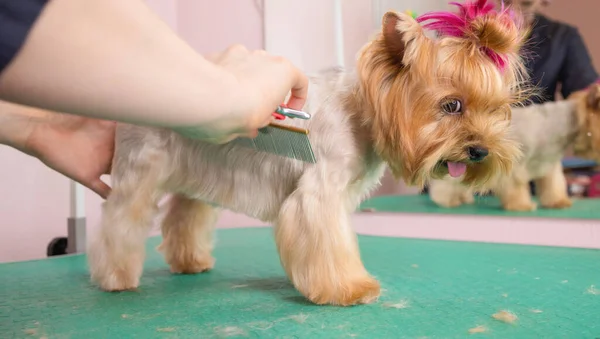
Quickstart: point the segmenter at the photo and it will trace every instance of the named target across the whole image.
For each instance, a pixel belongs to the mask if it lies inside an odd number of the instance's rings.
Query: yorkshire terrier
[[[501,176],[494,185],[490,185],[490,191],[498,196],[504,209],[510,211],[534,211],[538,205],[533,201],[530,192],[529,182],[533,179],[541,207],[554,209],[567,208],[573,205],[568,195],[566,181],[561,161],[568,148],[574,147],[575,154],[586,158],[597,159],[600,152],[600,84],[594,84],[585,90],[574,93],[566,100],[513,109],[511,125],[513,132],[510,136],[520,144],[524,155],[513,168],[509,176]],[[440,180],[431,180],[429,188],[429,194],[432,201],[441,206],[450,208],[473,203],[473,189],[461,184],[459,179],[448,177]]]
[[[311,120],[293,122],[297,126],[310,130],[309,137],[317,159],[316,165],[228,144],[218,145],[186,139],[168,130],[124,125],[118,126],[112,174],[113,191],[104,204],[101,230],[89,248],[89,261],[92,280],[108,291],[134,289],[139,284],[144,258],[145,240],[158,209],[157,204],[165,194],[173,194],[162,227],[163,240],[160,248],[173,273],[198,273],[213,269],[213,228],[221,207],[274,224],[274,235],[283,268],[296,289],[315,304],[349,305],[373,302],[380,295],[380,285],[363,266],[355,233],[349,219],[361,201],[379,182],[387,163],[395,176],[412,185],[423,185],[429,178],[440,178],[449,173],[469,186],[481,186],[499,175],[508,174],[520,152],[517,144],[507,138],[510,107],[527,96],[527,75],[519,52],[526,35],[517,18],[508,8],[496,11],[492,3],[478,0],[460,5],[458,13],[442,12],[430,13],[415,19],[404,13],[387,12],[382,19],[382,31],[359,52],[356,72],[329,70],[311,79],[306,111],[312,114]],[[434,38],[425,35],[427,28],[438,32]]]

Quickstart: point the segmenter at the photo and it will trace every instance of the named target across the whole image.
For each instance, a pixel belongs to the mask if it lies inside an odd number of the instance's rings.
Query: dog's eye
[[[443,102],[442,107],[443,111],[448,114],[461,114],[462,112],[462,104],[459,100],[455,99],[450,99]]]

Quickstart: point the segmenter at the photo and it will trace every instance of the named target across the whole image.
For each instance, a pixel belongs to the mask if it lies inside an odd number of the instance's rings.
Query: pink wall
[[[355,65],[356,55],[362,47],[373,35],[379,25],[379,21],[373,23],[373,15],[371,7],[371,1],[357,0],[343,1],[342,11],[343,15],[344,42],[345,58],[346,68]]]
[[[306,0],[301,2],[272,0],[266,0],[264,20],[265,32],[265,47],[268,52],[288,58],[298,67],[307,73],[311,73],[334,66],[338,66],[335,35],[334,8],[334,1]],[[373,27],[370,1],[358,0],[344,0],[342,8],[343,41],[344,49],[344,64],[348,67],[353,67],[358,51],[374,31]],[[287,15],[294,12],[293,16]]]
[[[195,0],[178,0],[177,5],[177,27],[179,35],[201,53],[220,51],[235,43],[240,43],[251,49],[263,49],[263,33],[260,0],[220,0],[216,1],[206,0],[201,1]]]
[[[49,169],[36,159],[23,154],[2,145],[0,149],[0,186],[3,194],[0,199],[0,262],[22,260],[44,256],[47,243],[54,237],[63,235],[66,231],[66,221],[69,211],[69,184],[67,179]],[[99,204],[100,200],[87,191],[88,211],[91,220],[97,220],[99,212]]]

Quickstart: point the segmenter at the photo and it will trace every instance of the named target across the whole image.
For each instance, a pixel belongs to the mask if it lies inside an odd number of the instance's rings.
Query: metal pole
[[[85,205],[85,191],[83,186],[70,179],[70,214],[68,220],[68,231],[67,252],[68,254],[81,253],[85,253],[86,241],[86,228]]]

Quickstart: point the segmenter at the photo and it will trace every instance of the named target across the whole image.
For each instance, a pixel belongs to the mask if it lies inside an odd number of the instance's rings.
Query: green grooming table
[[[375,197],[366,201],[361,205],[361,209],[371,209],[377,212],[404,213],[425,213],[463,215],[494,216],[510,216],[544,218],[583,219],[600,219],[600,199],[584,199],[574,200],[573,207],[566,209],[545,209],[538,205],[538,210],[530,212],[511,212],[503,210],[499,201],[496,197],[488,196],[481,196],[475,197],[475,203],[471,205],[464,205],[454,208],[448,208],[440,207],[430,200],[429,195],[406,195],[402,196],[381,196]]]
[[[385,290],[378,303],[347,308],[311,305],[288,283],[280,266],[270,228],[218,230],[215,268],[212,272],[196,275],[171,275],[161,256],[154,249],[161,239],[152,237],[148,243],[148,255],[142,285],[137,291],[117,293],[101,292],[89,284],[84,254],[34,261],[0,265],[0,338],[346,338],[540,338],[600,338],[600,251],[591,250],[401,239],[361,236],[359,240],[366,268],[380,280]],[[491,315],[501,310],[510,310],[520,318],[511,325],[492,319]],[[468,330],[479,325],[487,327],[486,333],[469,334]]]

